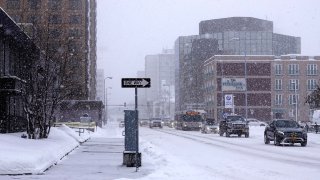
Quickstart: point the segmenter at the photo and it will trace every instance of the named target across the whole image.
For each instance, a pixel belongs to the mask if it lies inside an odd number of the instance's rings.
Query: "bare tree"
[[[27,116],[27,130],[28,138],[36,139],[47,138],[49,135],[51,127],[55,119],[55,114],[60,102],[72,93],[71,90],[72,88],[68,82],[68,77],[70,69],[68,66],[68,62],[73,54],[68,50],[71,42],[72,42],[72,38],[56,40],[52,35],[50,29],[51,24],[47,20],[48,23],[37,28],[37,33],[34,34],[33,39],[39,45],[40,49],[39,56],[34,58],[38,60],[28,65],[29,73],[27,78],[26,87],[23,95],[24,97],[24,109]],[[50,13],[47,17],[50,18]]]
[[[310,94],[306,97],[305,103],[309,104],[310,109],[315,109],[320,108],[320,86],[318,85],[317,84],[317,88]]]

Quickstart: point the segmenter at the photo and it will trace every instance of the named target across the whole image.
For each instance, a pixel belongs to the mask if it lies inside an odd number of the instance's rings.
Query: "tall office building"
[[[64,80],[64,85],[69,88],[70,93],[66,99],[85,100],[94,100],[96,95],[96,0],[0,0],[0,5],[13,19],[17,23],[21,24],[21,27],[26,29],[27,33],[39,46],[43,50],[53,59],[57,61],[66,60],[66,68]]]
[[[174,54],[173,50],[165,49],[162,53],[153,55],[147,55],[145,58],[145,76],[151,79],[151,88],[146,89],[146,99],[148,108],[149,115],[150,117],[169,116],[170,113],[173,113],[173,111],[169,110],[169,103],[171,94],[170,91],[174,89]]]
[[[201,21],[199,24],[199,35],[181,36],[175,42],[175,56],[176,90],[175,94],[176,100],[176,111],[192,109],[204,108],[205,102],[204,103],[203,85],[198,82],[203,82],[203,72],[199,70],[203,65],[204,61],[214,55],[272,55],[299,54],[301,51],[301,41],[300,37],[277,34],[273,32],[273,22],[250,17],[229,17],[231,18],[226,18]],[[206,39],[206,41],[198,41],[202,39]]]
[[[102,69],[97,69],[97,74],[96,81],[97,79],[96,88],[96,100],[101,101],[104,103],[105,103],[104,101],[105,93],[104,95],[105,89],[104,91],[105,86],[104,77],[104,70]]]

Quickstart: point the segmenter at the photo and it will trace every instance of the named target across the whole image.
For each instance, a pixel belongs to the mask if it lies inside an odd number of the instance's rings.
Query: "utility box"
[[[132,110],[124,110],[125,116],[124,120],[125,124],[125,150],[123,153],[123,165],[127,165],[125,166],[130,167],[137,166],[135,165],[141,166],[141,153],[137,153],[138,147],[138,124],[137,115],[138,111]],[[136,153],[137,154],[137,158],[136,155]],[[137,159],[137,164],[136,162]]]

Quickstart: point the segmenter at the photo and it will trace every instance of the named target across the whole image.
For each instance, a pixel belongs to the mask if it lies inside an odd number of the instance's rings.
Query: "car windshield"
[[[225,119],[228,121],[245,121],[245,119],[241,116],[229,116]]]
[[[214,122],[212,121],[207,121],[206,124],[209,125],[214,125]]]
[[[295,121],[289,120],[279,120],[281,121],[276,121],[275,124],[276,127],[283,128],[294,128],[299,127],[297,123]]]
[[[154,118],[150,119],[150,121],[161,121],[161,119],[159,118]]]
[[[200,115],[183,115],[182,118],[183,121],[187,121],[192,122],[190,121],[194,122],[198,122],[203,120],[202,119]]]

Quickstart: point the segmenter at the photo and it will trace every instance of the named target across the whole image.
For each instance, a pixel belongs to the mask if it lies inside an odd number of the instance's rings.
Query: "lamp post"
[[[171,97],[170,84],[165,84],[162,86],[168,86],[169,88],[169,117],[171,121],[171,111],[170,107],[171,101]]]
[[[105,111],[105,115],[104,120],[106,124],[106,120],[107,121],[105,118],[107,118],[107,108],[106,93],[107,93],[106,86],[106,80],[108,79],[112,79],[112,77],[105,77],[104,80],[104,99]],[[109,87],[107,88],[111,89],[113,88]]]
[[[295,81],[290,83],[293,85],[294,89],[294,95],[295,99],[294,97],[295,103],[295,121],[298,122],[297,117],[298,113],[297,115],[298,106],[298,102],[297,91],[297,82]]]

